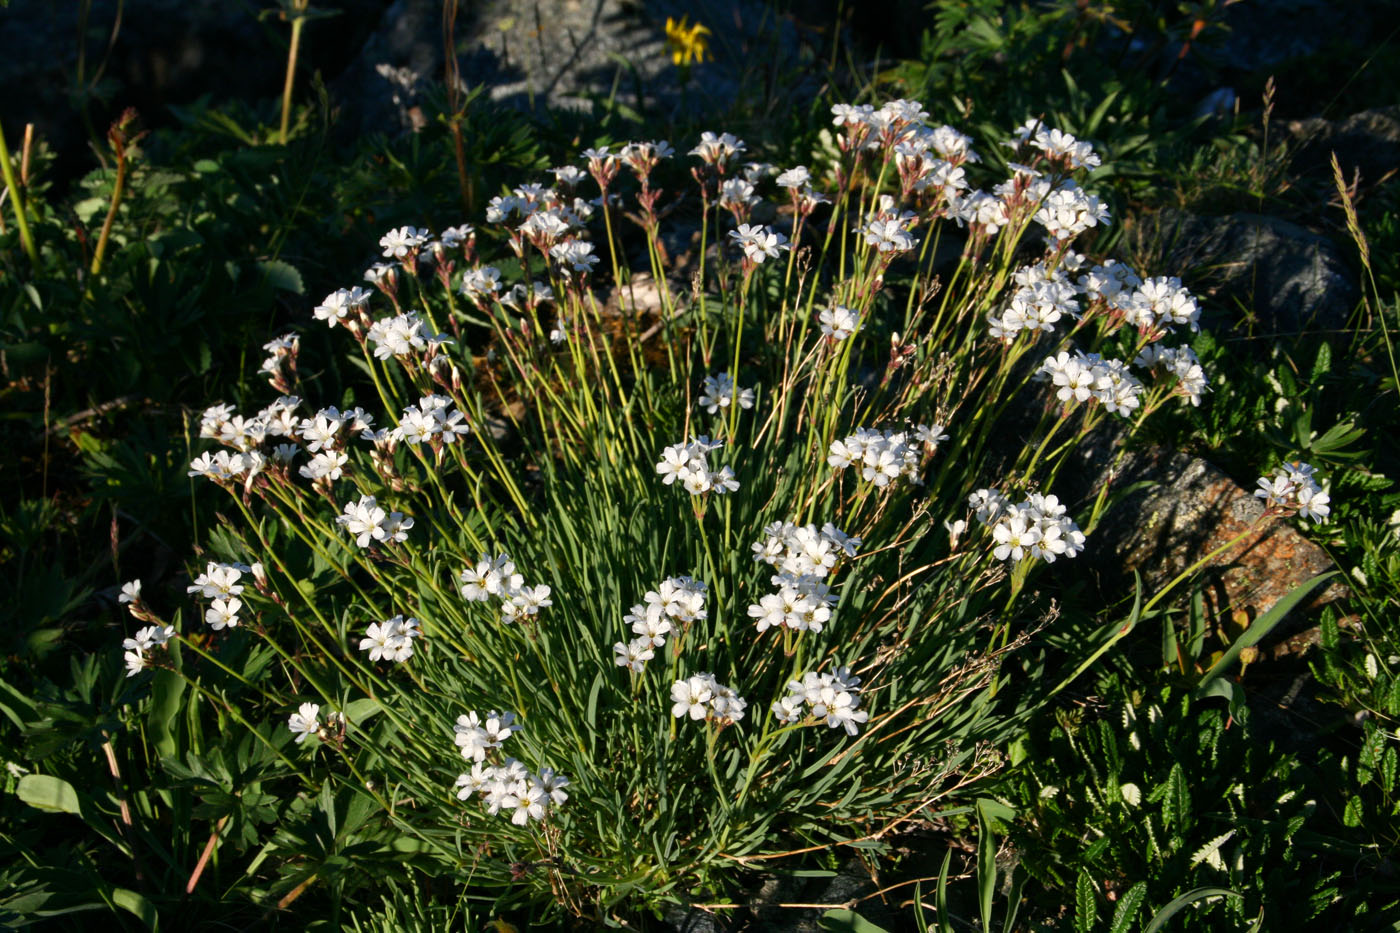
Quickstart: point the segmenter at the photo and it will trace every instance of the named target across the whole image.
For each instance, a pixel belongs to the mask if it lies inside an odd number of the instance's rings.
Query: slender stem
[[[285,147],[288,137],[291,103],[301,34],[305,21],[305,13],[309,5],[309,0],[292,0],[291,37],[289,47],[282,100],[279,143]]]
[[[37,250],[28,223],[23,195],[15,177],[8,149],[4,137],[2,128],[0,128],[0,168],[3,172],[3,178],[10,195],[22,244],[33,266],[37,269],[39,265]]]

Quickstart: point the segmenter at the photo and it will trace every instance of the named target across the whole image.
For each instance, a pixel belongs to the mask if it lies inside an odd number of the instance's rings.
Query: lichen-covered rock
[[[1107,512],[1092,538],[1093,546],[1088,552],[1101,573],[1129,586],[1134,570],[1142,575],[1146,595],[1152,595],[1201,558],[1239,536],[1244,538],[1212,559],[1201,571],[1207,609],[1215,619],[1227,619],[1237,612],[1251,620],[1266,612],[1297,586],[1334,567],[1328,555],[1299,532],[1290,520],[1263,519],[1264,503],[1205,460],[1158,450],[1141,453],[1128,459],[1113,481],[1119,487],[1146,479],[1152,485],[1126,497]],[[1345,586],[1335,583],[1314,598],[1306,608],[1316,608],[1345,594]],[[1293,625],[1274,630],[1276,639],[1300,630],[1296,619]],[[1181,597],[1190,590],[1182,586]]]

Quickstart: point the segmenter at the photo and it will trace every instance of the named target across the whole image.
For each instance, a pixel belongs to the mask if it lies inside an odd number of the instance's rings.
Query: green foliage
[[[1024,867],[1039,884],[1028,894],[1036,912],[1053,912],[1062,892],[1073,889],[1078,929],[1095,929],[1105,916],[1116,930],[1248,928],[1262,915],[1264,929],[1302,929],[1352,915],[1365,904],[1351,895],[1320,858],[1327,846],[1317,832],[1319,802],[1308,788],[1315,780],[1293,756],[1281,755],[1215,705],[1191,700],[1188,693],[1168,690],[1138,703],[1126,701],[1102,719],[1062,712],[1048,736],[1034,740],[1027,760],[1008,776],[1004,790],[1025,817],[1013,825],[1012,836]]]

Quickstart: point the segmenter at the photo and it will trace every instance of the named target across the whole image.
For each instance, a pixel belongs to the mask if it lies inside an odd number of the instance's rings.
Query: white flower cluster
[[[176,633],[173,627],[162,625],[150,625],[139,629],[133,637],[124,639],[122,643],[123,655],[128,677],[134,676],[147,666],[146,653],[153,649],[163,647]]]
[[[1043,153],[1051,162],[1058,162],[1066,170],[1086,168],[1092,169],[1101,166],[1101,158],[1094,152],[1091,143],[1078,140],[1071,134],[1052,128],[1046,128],[1040,120],[1031,118],[1015,131],[1013,139],[1007,141],[1003,144],[1015,150],[1027,145]]]
[[[740,486],[731,468],[727,465],[716,471],[709,470],[708,453],[719,448],[721,443],[700,435],[687,443],[680,443],[664,448],[661,461],[656,465],[656,472],[661,475],[663,484],[670,485],[679,480],[682,486],[690,495],[695,496],[713,491],[717,494],[726,494],[737,490]]]
[[[746,144],[727,132],[717,135],[712,132],[706,131],[702,133],[700,142],[688,154],[698,157],[706,164],[722,170],[740,153],[746,151]]]
[[[1056,389],[1056,397],[1067,405],[1092,400],[1102,403],[1109,412],[1125,416],[1140,406],[1140,398],[1144,390],[1143,384],[1129,372],[1126,364],[1119,360],[1105,359],[1098,355],[1075,350],[1073,356],[1066,350],[1046,359],[1036,373],[1036,378],[1042,381],[1049,380]]]
[[[392,357],[410,357],[415,351],[422,352],[454,341],[442,334],[436,334],[417,311],[409,311],[390,318],[382,319],[371,324],[368,331],[368,339],[375,344],[373,352],[377,359],[386,360]]]
[[[780,722],[789,723],[799,722],[808,717],[825,721],[829,728],[843,727],[849,736],[857,736],[859,725],[868,721],[869,712],[859,709],[859,690],[860,678],[851,675],[848,667],[840,667],[833,673],[808,672],[799,680],[790,681],[787,686],[787,695],[774,702],[770,710]]]
[[[401,543],[407,539],[407,531],[413,527],[414,519],[396,511],[387,511],[378,505],[375,497],[362,495],[358,501],[346,504],[342,515],[336,517],[336,522],[344,527],[356,540],[356,544],[361,548],[369,548],[372,542]]]
[[[1042,225],[1054,240],[1061,243],[1067,242],[1086,230],[1097,225],[1110,223],[1110,217],[1106,206],[1095,196],[1086,192],[1070,181],[1064,181],[1056,188],[1048,192],[1040,202],[1040,206],[1032,218]]]
[[[716,414],[722,409],[728,410],[736,401],[741,409],[752,409],[756,397],[752,388],[737,389],[732,378],[726,371],[714,375],[705,376],[699,403],[709,414]]]
[[[1005,496],[993,489],[979,489],[969,499],[969,505],[979,522],[991,528],[995,543],[993,554],[996,559],[1020,561],[1028,556],[1053,562],[1059,557],[1073,558],[1083,551],[1085,535],[1067,514],[1067,508],[1053,495],[1032,494],[1027,500],[1013,506]]]
[[[413,653],[413,640],[421,634],[416,619],[397,615],[385,621],[370,623],[359,645],[360,650],[368,652],[371,661],[389,660],[395,663],[401,663],[409,659]]]
[[[722,726],[735,724],[744,717],[748,703],[731,688],[721,684],[710,673],[699,673],[686,679],[675,681],[671,687],[672,717],[681,718],[688,717],[693,720],[711,720]]]
[[[925,124],[929,115],[918,102],[901,99],[887,102],[877,109],[870,105],[837,104],[832,106],[833,125],[844,131],[839,143],[843,151],[858,148],[869,150],[907,148],[921,153],[931,152],[943,161],[955,166],[981,160],[971,148],[972,139],[948,126],[930,127]]]
[[[1260,487],[1253,495],[1266,500],[1267,507],[1290,513],[1294,512],[1316,524],[1323,523],[1330,513],[1330,496],[1318,482],[1314,468],[1308,464],[1300,461],[1286,463],[1275,471],[1272,476],[1261,476],[1256,483]]]
[[[475,566],[463,569],[459,575],[461,595],[467,600],[484,602],[494,597],[501,600],[501,620],[506,623],[527,621],[538,615],[540,609],[552,606],[551,589],[548,585],[526,586],[512,559],[507,554],[500,554],[493,558],[482,554]]]
[[[459,774],[454,784],[458,799],[463,801],[480,792],[489,815],[509,815],[511,822],[518,826],[545,819],[550,810],[563,805],[569,799],[565,788],[570,785],[568,778],[550,768],[542,768],[538,774],[532,774],[520,761],[508,758],[499,766],[476,762],[470,772]]]
[[[707,592],[706,584],[687,576],[664,579],[658,590],[646,592],[643,604],[634,605],[623,620],[637,637],[628,643],[618,642],[613,646],[616,664],[635,672],[641,672],[646,662],[654,657],[654,649],[663,646],[667,635],[696,621],[705,618],[707,614],[705,603]]]
[[[215,631],[240,624],[238,614],[244,603],[238,597],[246,588],[239,581],[245,572],[251,574],[256,578],[262,575],[262,564],[247,565],[239,563],[226,564],[211,561],[207,563],[206,571],[200,574],[187,589],[187,593],[197,593],[203,598],[211,601],[210,608],[205,612],[204,619]]]
[[[942,425],[917,425],[913,432],[859,428],[851,435],[831,443],[827,462],[837,472],[856,464],[861,466],[862,478],[878,487],[886,486],[903,475],[913,484],[922,484],[918,472],[922,454],[934,452],[939,442],[948,438]]]
[[[992,338],[1010,343],[1021,331],[1053,332],[1055,324],[1065,317],[1079,318],[1081,311],[1076,299],[1078,290],[1061,268],[1049,269],[1044,262],[1016,270],[1012,279],[1018,286],[1005,310],[999,316],[994,312],[988,315],[989,333]]]
[[[819,531],[813,523],[802,527],[790,522],[774,522],[764,528],[764,540],[752,545],[754,560],[768,564],[778,570],[769,580],[779,591],[765,595],[746,610],[761,634],[770,627],[785,627],[793,630],[819,632],[831,618],[832,608],[838,600],[824,580],[833,570],[841,556],[854,557],[862,539],[848,536],[828,522]]]
[[[354,312],[357,321],[362,321],[361,315],[366,310],[371,294],[365,289],[357,286],[350,289],[339,289],[326,297],[321,304],[313,308],[313,316],[318,320],[324,320],[331,329],[338,323],[348,326],[350,315]]]
[[[1199,406],[1202,394],[1210,389],[1202,366],[1195,354],[1188,345],[1172,348],[1148,344],[1133,361],[1138,366],[1177,380],[1174,391],[1189,400],[1193,406]]]
[[[546,767],[534,776],[515,758],[504,758],[503,765],[486,764],[488,754],[497,753],[512,734],[521,730],[513,713],[490,711],[484,718],[474,711],[458,717],[454,729],[454,741],[464,759],[474,762],[470,772],[459,774],[454,783],[458,799],[464,801],[481,792],[489,814],[507,813],[515,825],[525,826],[530,820],[540,821],[545,818],[550,807],[563,805],[569,795],[562,789],[570,785],[568,779]]]
[[[745,262],[751,264],[761,264],[767,259],[777,259],[782,251],[790,249],[787,239],[783,234],[774,231],[770,228],[756,225],[740,224],[738,228],[727,235],[737,243],[744,255]]]
[[[395,440],[415,445],[427,442],[435,445],[439,442],[451,444],[459,437],[465,436],[470,430],[462,412],[456,409],[452,399],[438,394],[431,394],[420,398],[416,408],[407,408],[403,411],[398,424],[389,435]]]

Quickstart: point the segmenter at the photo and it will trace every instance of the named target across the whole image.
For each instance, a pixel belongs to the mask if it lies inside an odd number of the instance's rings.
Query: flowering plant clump
[[[1084,186],[1101,160],[1090,144],[1032,120],[1012,135],[1006,176],[982,161],[972,139],[906,100],[832,108],[835,164],[783,168],[741,161],[749,147],[730,133],[705,133],[684,159],[664,140],[591,147],[575,162],[491,198],[479,226],[390,230],[364,279],[305,309],[302,329],[325,326],[353,376],[330,408],[296,332],[271,343],[265,371],[278,397],[248,414],[220,402],[204,411],[189,474],[208,479],[234,517],[220,523],[188,595],[198,612],[167,627],[128,593],[145,627],[123,646],[133,678],[164,662],[154,652],[188,649],[170,673],[216,694],[309,785],[352,798],[412,855],[415,870],[458,878],[580,917],[722,891],[748,860],[884,836],[920,813],[964,795],[999,764],[988,750],[1049,693],[1002,667],[1042,662],[1036,640],[1066,559],[1090,549],[1109,485],[1071,499],[1059,473],[1076,446],[1111,413],[1129,435],[1173,399],[1200,405],[1208,378],[1187,346],[1163,341],[1198,322],[1199,308],[1178,281],[1088,256],[1110,213]],[[1273,507],[1323,517],[1327,501],[1299,467],[1261,489]],[[682,283],[662,225],[676,211],[699,222],[701,241]],[[899,768],[912,749],[940,760],[916,780]]]

